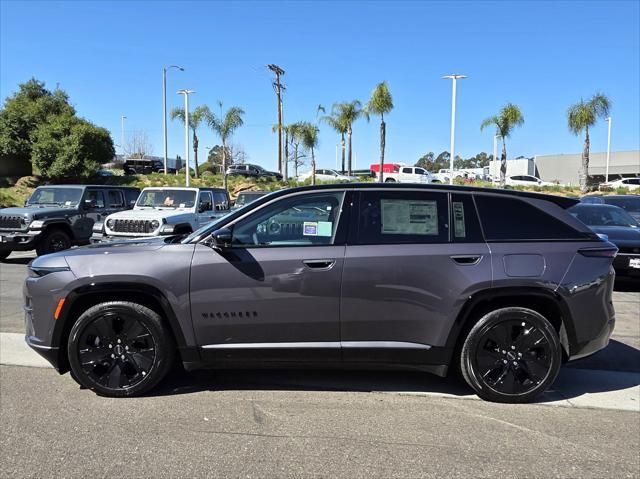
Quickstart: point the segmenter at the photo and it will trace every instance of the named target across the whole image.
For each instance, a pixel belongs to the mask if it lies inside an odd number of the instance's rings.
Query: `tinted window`
[[[564,223],[547,214],[534,206],[519,199],[496,196],[475,195],[485,237],[488,241],[495,240],[513,240],[576,239],[585,238],[586,236]]]
[[[333,244],[337,231],[344,194],[342,191],[329,193],[297,195],[283,199],[258,210],[233,226],[233,244],[240,246],[296,246],[329,245]]]
[[[206,211],[210,211],[213,209],[211,192],[206,191],[208,192],[201,192],[200,194],[199,205],[199,211],[203,212]]]
[[[472,196],[460,194],[451,194],[451,213],[452,235],[454,242],[482,242],[484,241]]]
[[[139,195],[139,191],[137,190],[130,190],[128,189],[124,191],[128,207],[134,205]]]
[[[412,168],[406,167],[405,166],[402,170],[402,172],[408,174],[412,174],[413,172]]]
[[[108,203],[109,207],[116,208],[122,207],[124,205],[124,201],[123,196],[121,192],[116,190],[109,190],[108,193]]]
[[[640,196],[630,196],[626,197],[608,197],[604,198],[604,203],[612,205],[617,206],[624,209],[628,212],[633,212],[637,213],[640,212]]]
[[[104,208],[105,205],[104,200],[103,192],[98,190],[88,190],[85,197],[85,201],[89,200],[93,202],[94,202],[96,208]]]
[[[592,226],[638,226],[637,222],[627,213],[623,209],[609,206],[597,206],[583,205],[572,208],[571,213],[587,225]]]
[[[228,210],[229,208],[229,204],[227,196],[224,192],[214,192],[215,209],[218,210]]]
[[[362,244],[432,243],[441,243],[448,242],[449,233],[447,195],[443,193],[400,191],[362,191],[360,195],[358,222],[357,243]]]

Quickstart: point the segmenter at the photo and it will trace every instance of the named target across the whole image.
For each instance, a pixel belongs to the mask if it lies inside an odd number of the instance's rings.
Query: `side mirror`
[[[226,248],[230,246],[232,241],[232,233],[231,229],[227,228],[222,228],[212,232],[211,237],[213,247],[217,249],[222,249]]]

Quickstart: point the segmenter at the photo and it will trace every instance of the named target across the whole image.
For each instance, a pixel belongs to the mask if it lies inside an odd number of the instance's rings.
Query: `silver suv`
[[[218,188],[158,187],[147,187],[142,190],[132,210],[118,212],[110,215],[100,222],[93,225],[92,243],[108,240],[135,238],[180,234],[189,234],[204,225],[227,214],[230,208],[229,196],[226,190]]]
[[[611,298],[614,273],[611,264],[617,250],[566,211],[577,200],[531,193],[438,185],[343,184],[289,189],[267,195],[184,238],[160,238],[127,244],[95,245],[45,256],[32,261],[24,289],[28,344],[50,361],[61,374],[69,370],[80,384],[106,396],[130,396],[144,393],[160,382],[176,359],[188,370],[205,367],[387,367],[416,369],[444,376],[457,369],[480,397],[491,401],[520,402],[531,400],[554,382],[562,362],[588,355],[605,347],[615,324]]]

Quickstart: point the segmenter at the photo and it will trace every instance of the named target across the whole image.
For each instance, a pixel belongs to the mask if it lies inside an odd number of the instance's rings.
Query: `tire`
[[[12,253],[9,251],[0,251],[0,261],[3,261],[8,258],[8,256]]]
[[[36,251],[38,256],[53,253],[67,249],[71,247],[71,240],[68,234],[64,231],[60,229],[51,229],[46,231],[42,238],[38,242],[36,246]]]
[[[128,397],[142,395],[156,386],[171,369],[175,354],[175,345],[172,335],[159,315],[151,309],[133,302],[113,301],[95,305],[83,313],[72,327],[69,337],[67,351],[73,378],[81,385],[101,395],[111,397]]]
[[[465,380],[482,399],[494,402],[509,403],[521,403],[528,402],[544,392],[555,380],[558,374],[562,360],[561,345],[556,330],[545,317],[533,310],[517,307],[508,307],[489,312],[475,324],[465,339],[460,356],[460,369]]]
[[[396,182],[396,180],[392,178],[388,178],[384,181],[385,183],[390,182],[388,183]]]

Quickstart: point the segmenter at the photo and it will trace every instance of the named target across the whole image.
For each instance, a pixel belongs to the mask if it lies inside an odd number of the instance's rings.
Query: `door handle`
[[[479,263],[482,258],[482,255],[454,255],[449,257],[456,263],[462,265],[475,265]]]
[[[306,267],[315,270],[329,270],[335,264],[335,260],[329,259],[320,259],[316,260],[302,260]]]

